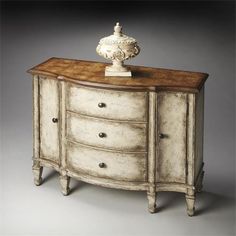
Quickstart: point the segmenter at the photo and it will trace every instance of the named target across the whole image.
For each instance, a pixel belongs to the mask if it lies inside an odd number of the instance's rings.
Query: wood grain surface
[[[103,85],[111,89],[114,88],[122,88],[154,90],[173,90],[194,92],[198,92],[201,88],[208,76],[208,74],[204,73],[165,69],[145,67],[143,66],[129,66],[133,73],[133,77],[104,77],[105,67],[109,64],[104,63],[88,61],[57,58],[54,57],[28,70],[29,73],[43,75],[62,80],[66,80],[85,85],[94,86],[98,84],[100,88]]]

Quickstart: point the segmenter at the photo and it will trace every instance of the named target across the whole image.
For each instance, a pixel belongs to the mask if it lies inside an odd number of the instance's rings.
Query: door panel
[[[40,154],[41,158],[47,159],[55,162],[59,162],[59,140],[58,127],[59,123],[51,121],[54,118],[59,118],[59,94],[58,83],[56,80],[52,79],[40,78]]]
[[[186,131],[187,109],[187,95],[183,93],[159,92],[157,96],[157,104],[158,134],[157,141],[158,139],[157,152],[157,182],[170,182],[185,183],[186,179]]]

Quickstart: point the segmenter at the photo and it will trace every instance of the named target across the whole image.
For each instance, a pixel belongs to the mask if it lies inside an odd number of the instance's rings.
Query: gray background
[[[127,3],[119,2],[111,4],[111,2],[70,3],[22,2],[1,3],[1,136],[1,202],[0,206],[1,222],[0,234],[5,235],[148,235],[227,235],[234,235],[235,209],[235,65],[235,6],[234,2],[162,2],[156,3],[146,2]],[[196,217],[186,217],[184,195],[176,193],[158,193],[159,214],[150,215],[147,211],[147,202],[145,193],[108,189],[90,185],[72,180],[72,194],[64,198],[60,192],[57,173],[46,169],[43,176],[45,180],[43,185],[39,187],[33,186],[31,168],[32,144],[32,93],[30,76],[26,70],[53,56],[58,57],[105,61],[96,54],[95,49],[100,38],[111,34],[115,21],[120,21],[124,28],[124,32],[138,40],[142,50],[140,55],[128,63],[140,65],[207,72],[210,76],[206,83],[205,96],[205,124],[204,147],[205,168],[204,193],[197,195]]]

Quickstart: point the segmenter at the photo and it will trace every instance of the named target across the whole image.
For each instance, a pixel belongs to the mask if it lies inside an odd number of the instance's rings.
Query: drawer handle
[[[102,103],[98,103],[98,107],[101,108],[105,107],[106,105],[107,104],[100,102]]]
[[[106,166],[106,164],[102,162],[103,163],[99,163],[99,167],[101,168],[105,168]]]
[[[58,118],[52,118],[52,122],[55,123],[59,122],[58,121]]]
[[[165,138],[165,135],[161,133],[159,135],[160,140],[161,139]]]
[[[101,132],[97,135],[101,138],[107,137],[106,136],[106,134],[102,132]]]

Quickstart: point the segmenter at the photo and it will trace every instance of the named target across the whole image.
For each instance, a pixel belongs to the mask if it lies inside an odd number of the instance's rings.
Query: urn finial
[[[122,32],[122,25],[121,27],[118,21],[114,27],[114,35],[119,36],[121,36]]]
[[[114,34],[107,37],[105,37],[100,40],[96,50],[99,55],[104,57],[104,58],[112,60],[112,64],[111,66],[107,66],[105,70],[105,76],[131,76],[131,72],[128,68],[124,66],[124,60],[130,59],[130,58],[134,57],[139,54],[140,50],[140,49],[135,39],[126,35],[122,33],[122,26],[121,26],[118,21],[114,27]]]

